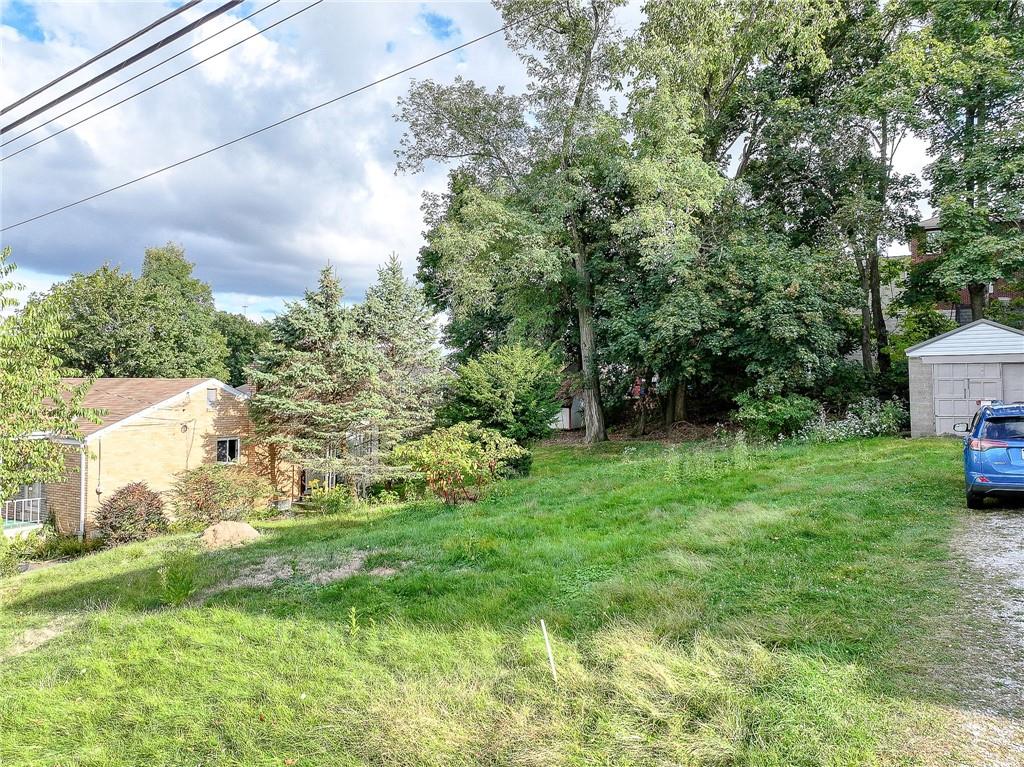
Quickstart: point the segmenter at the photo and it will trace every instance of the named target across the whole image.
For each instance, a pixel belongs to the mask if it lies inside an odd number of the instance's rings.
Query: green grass
[[[933,622],[948,612],[952,594],[947,545],[962,502],[954,442],[882,440],[759,452],[711,477],[680,467],[686,447],[540,448],[531,477],[502,484],[481,502],[452,509],[425,503],[264,525],[262,541],[241,549],[202,554],[190,536],[173,536],[98,554],[0,582],[0,653],[12,654],[27,630],[50,625],[64,630],[48,643],[0,662],[0,765],[842,765],[919,763],[905,734],[936,715],[920,668]],[[214,589],[271,558],[295,569],[295,576],[264,588]],[[301,574],[303,566],[335,567],[355,551],[371,552],[359,575],[320,587]],[[552,633],[559,682],[551,679],[539,626],[542,617]],[[397,569],[389,578],[370,574],[377,566]]]

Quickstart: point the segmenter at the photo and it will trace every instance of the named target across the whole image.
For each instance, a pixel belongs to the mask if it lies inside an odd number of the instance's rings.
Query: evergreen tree
[[[421,289],[406,281],[397,255],[392,255],[384,266],[379,269],[377,282],[367,290],[364,302],[353,310],[359,335],[375,352],[378,368],[371,383],[376,409],[372,416],[372,429],[381,455],[387,455],[401,442],[419,435],[433,423],[435,410],[439,403],[442,379],[440,350],[435,324]]]
[[[379,353],[358,334],[354,312],[343,304],[341,284],[330,267],[322,269],[317,290],[307,292],[302,300],[291,303],[270,325],[271,343],[264,346],[256,363],[247,371],[255,389],[249,406],[260,438],[271,450],[271,466],[281,457],[322,475],[329,486],[345,481],[355,489],[372,477],[379,458],[366,448],[366,440],[373,440],[372,429],[385,410],[373,387],[379,372]]]

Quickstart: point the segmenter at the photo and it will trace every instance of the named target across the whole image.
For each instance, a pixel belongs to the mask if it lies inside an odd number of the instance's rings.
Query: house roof
[[[940,217],[937,215],[926,219],[921,220],[919,223],[920,228],[926,231],[937,231],[941,229],[940,221]]]
[[[196,389],[212,387],[223,389],[237,396],[242,396],[239,392],[216,379],[210,378],[100,378],[94,380],[84,399],[83,406],[104,411],[99,424],[81,419],[77,424],[82,435],[87,439],[101,431],[105,431]],[[77,378],[65,378],[64,383],[69,387],[84,383],[89,379]]]
[[[958,356],[1016,354],[1024,354],[1024,331],[1019,330],[987,319],[980,319],[947,332],[908,348],[905,353],[909,357],[936,356]]]

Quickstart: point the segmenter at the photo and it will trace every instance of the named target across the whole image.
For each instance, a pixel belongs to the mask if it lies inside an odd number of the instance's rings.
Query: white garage
[[[907,349],[910,385],[911,432],[913,437],[953,434],[954,423],[969,421],[982,404],[996,400],[1007,402],[1024,402],[1024,332],[983,318]]]

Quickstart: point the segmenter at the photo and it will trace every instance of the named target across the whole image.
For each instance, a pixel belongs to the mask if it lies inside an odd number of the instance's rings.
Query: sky
[[[26,291],[43,290],[74,272],[89,272],[107,262],[137,272],[146,248],[172,241],[183,245],[198,277],[212,284],[218,308],[267,318],[315,283],[319,270],[328,262],[338,270],[350,300],[360,300],[380,264],[394,251],[411,274],[422,240],[421,193],[445,188],[446,169],[434,165],[416,176],[396,175],[394,152],[403,128],[392,117],[413,76],[447,82],[461,74],[491,88],[502,85],[514,93],[526,87],[525,71],[500,34],[418,69],[268,132],[145,181],[0,235],[0,246],[10,246]],[[10,224],[115,185],[231,139],[500,27],[500,15],[486,2],[356,2],[327,0],[267,32],[112,110],[0,164],[0,222]],[[0,0],[0,103],[7,104],[95,55],[179,5],[152,0],[125,2]],[[111,93],[0,150],[4,155],[181,69],[306,6],[313,0],[279,0],[274,6]],[[213,35],[272,0],[251,0],[46,114],[55,115],[171,55]],[[207,0],[47,92],[52,95],[81,82],[221,4]],[[910,139],[897,159],[900,172],[919,172],[926,160],[923,144]],[[42,96],[3,116],[3,124],[46,102]],[[42,116],[3,136],[4,141],[46,119]]]

